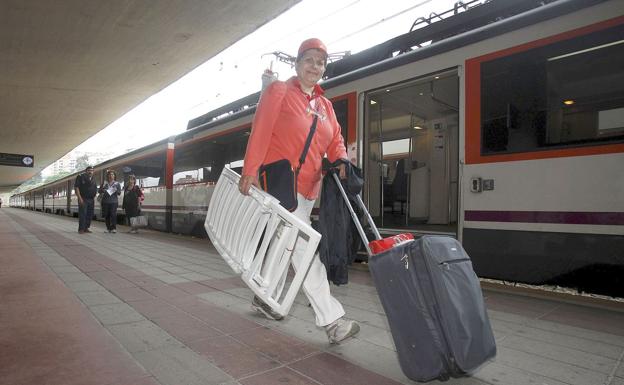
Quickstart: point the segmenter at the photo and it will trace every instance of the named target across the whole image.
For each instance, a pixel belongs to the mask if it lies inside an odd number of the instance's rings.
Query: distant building
[[[79,158],[80,158],[86,155],[88,159],[87,164],[96,165],[112,158],[112,154],[108,152],[104,153],[96,152],[98,153],[90,152],[72,151],[59,159],[45,169],[42,175],[46,177],[53,175],[57,175],[66,172],[82,171],[80,170],[76,170]]]
[[[69,153],[56,161],[52,165],[51,175],[59,174],[65,172],[72,172],[75,170],[76,164],[77,159],[80,154]]]
[[[96,165],[112,158],[111,154],[109,153],[89,153],[89,164]]]

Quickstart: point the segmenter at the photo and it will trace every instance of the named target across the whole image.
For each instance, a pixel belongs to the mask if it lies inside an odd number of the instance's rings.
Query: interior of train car
[[[365,198],[372,216],[379,227],[387,229],[411,228],[415,231],[456,234],[457,229],[458,196],[459,78],[456,70],[451,70],[394,85],[367,93],[365,100],[365,136],[364,140],[365,154]]]
[[[624,136],[622,127],[624,74],[621,70],[622,62],[623,27],[620,25],[584,35],[579,38],[565,40],[523,51],[484,62],[481,67],[482,91],[482,109],[483,155],[525,152],[597,144],[621,140]]]

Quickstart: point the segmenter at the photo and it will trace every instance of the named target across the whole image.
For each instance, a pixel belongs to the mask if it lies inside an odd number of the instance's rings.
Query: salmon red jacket
[[[298,192],[311,200],[318,198],[320,188],[322,160],[326,153],[330,162],[348,158],[341,133],[341,129],[330,101],[323,96],[323,90],[316,84],[311,98],[303,92],[295,76],[285,82],[275,81],[265,89],[259,102],[252,124],[252,131],[248,143],[244,162],[243,175],[256,176],[260,166],[282,159],[288,159],[295,170],[298,165],[298,159],[301,154],[315,114],[319,115],[316,132],[312,140],[308,154],[298,176]]]

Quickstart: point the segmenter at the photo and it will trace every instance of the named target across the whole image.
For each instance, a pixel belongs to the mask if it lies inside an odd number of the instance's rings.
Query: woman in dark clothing
[[[105,219],[107,231],[111,233],[116,233],[117,212],[118,202],[118,197],[121,193],[121,187],[120,183],[116,181],[116,172],[110,169],[107,173],[107,181],[100,187],[99,192],[102,196],[102,214]]]
[[[138,233],[138,228],[131,226],[131,218],[139,216],[140,212],[140,203],[143,197],[143,194],[139,186],[136,185],[136,177],[133,175],[129,175],[127,183],[124,190],[124,195],[122,207],[125,210],[126,216],[128,219],[128,223],[131,227],[130,233]]]

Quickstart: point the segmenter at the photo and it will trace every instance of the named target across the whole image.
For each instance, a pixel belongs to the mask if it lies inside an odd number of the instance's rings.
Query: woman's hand
[[[346,164],[342,163],[337,167],[339,171],[339,178],[341,179],[345,179],[347,178],[346,171]]]
[[[252,185],[259,187],[258,177],[256,176],[252,176],[244,175],[240,177],[239,186],[239,191],[244,195],[249,195],[249,191]]]

